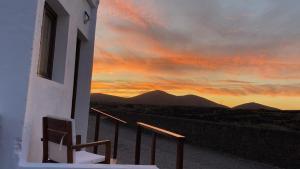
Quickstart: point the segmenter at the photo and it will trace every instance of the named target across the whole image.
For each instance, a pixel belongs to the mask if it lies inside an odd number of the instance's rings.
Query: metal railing
[[[183,169],[183,162],[184,146],[185,136],[183,136],[179,134],[160,128],[147,124],[141,122],[137,122],[137,131],[136,140],[135,159],[135,164],[140,164],[141,141],[142,135],[142,129],[147,130],[153,133],[151,151],[151,157],[150,161],[151,165],[155,165],[156,144],[157,135],[158,134],[172,138],[176,140],[177,142],[177,146],[176,165],[176,169]]]
[[[101,118],[100,117],[102,116],[111,120],[115,123],[115,128],[113,152],[113,159],[117,159],[118,147],[119,128],[119,125],[122,124],[127,124],[127,122],[102,111],[98,110],[94,108],[89,109],[96,114],[95,132],[94,135],[94,141],[98,141],[99,139],[100,121]],[[98,147],[94,147],[94,153],[97,153],[98,149]]]

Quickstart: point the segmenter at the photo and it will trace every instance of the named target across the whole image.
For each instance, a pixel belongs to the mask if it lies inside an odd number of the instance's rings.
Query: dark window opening
[[[75,115],[76,103],[77,90],[78,76],[79,67],[80,53],[81,44],[81,40],[79,38],[77,39],[76,48],[75,65],[74,72],[74,76],[73,89],[72,106],[71,114],[71,118],[74,119]]]
[[[41,75],[39,76],[52,80],[53,62],[54,56],[55,38],[56,33],[57,15],[51,8],[47,3],[45,3],[45,7],[43,17],[41,33],[39,61],[38,68],[38,75]]]

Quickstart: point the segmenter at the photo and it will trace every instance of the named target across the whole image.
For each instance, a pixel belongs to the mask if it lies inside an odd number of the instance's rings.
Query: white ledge
[[[112,165],[104,164],[71,164],[53,163],[30,163],[26,162],[24,163],[20,163],[19,165],[20,169],[158,169],[156,166],[152,165],[126,165],[110,164]]]

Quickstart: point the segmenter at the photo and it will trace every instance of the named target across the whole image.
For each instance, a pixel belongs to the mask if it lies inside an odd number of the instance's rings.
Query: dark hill
[[[128,100],[126,98],[115,96],[104,94],[97,93],[93,93],[92,95],[91,93],[91,102],[97,103],[100,104],[114,103],[123,104],[127,104],[128,102]]]
[[[242,104],[234,107],[233,108],[233,109],[246,110],[279,110],[279,109],[272,107],[268,106],[253,102],[249,103]]]
[[[110,103],[129,104],[135,104],[154,105],[183,106],[187,106],[208,107],[217,107],[226,108],[226,106],[222,105],[201,97],[193,95],[177,96],[167,93],[166,92],[157,90],[158,91],[153,91],[142,94],[134,97],[128,98],[126,98],[114,96],[103,94],[92,94],[91,97],[91,101],[95,103],[101,104],[102,103]]]

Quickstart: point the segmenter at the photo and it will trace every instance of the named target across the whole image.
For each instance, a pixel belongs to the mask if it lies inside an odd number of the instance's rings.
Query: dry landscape
[[[251,103],[245,104],[232,108],[227,107],[200,97],[190,95],[186,96],[174,96],[161,91],[155,91],[131,98],[124,98],[98,94],[92,95],[92,99],[91,106],[112,114],[129,122],[129,126],[122,129],[124,135],[119,136],[124,139],[120,143],[120,154],[127,152],[134,152],[135,132],[135,122],[140,121],[145,122],[160,127],[177,132],[186,136],[185,163],[187,169],[197,166],[200,168],[256,168],[273,168],[277,166],[284,168],[293,169],[299,168],[300,164],[298,159],[299,155],[300,145],[297,141],[300,137],[299,131],[300,127],[300,111],[285,111],[256,103]],[[158,151],[161,156],[168,156],[174,154],[174,152],[169,152],[170,148],[169,140],[160,139],[159,142],[161,144]],[[119,155],[120,163],[128,163],[133,162],[133,157],[126,155]],[[165,158],[159,157],[163,162],[157,162],[164,168],[169,169],[173,160],[166,162]],[[110,135],[109,129],[101,128],[101,136],[106,137]],[[147,157],[149,149],[145,148],[143,155]],[[181,103],[176,106],[176,102]],[[150,162],[146,160],[145,163]]]

